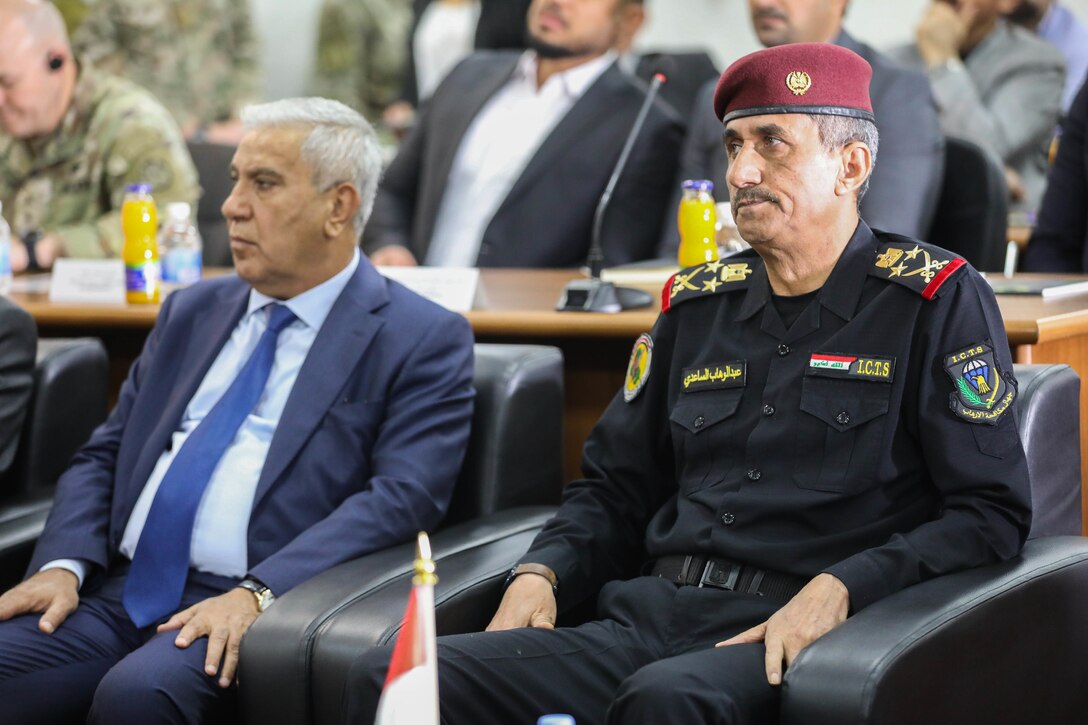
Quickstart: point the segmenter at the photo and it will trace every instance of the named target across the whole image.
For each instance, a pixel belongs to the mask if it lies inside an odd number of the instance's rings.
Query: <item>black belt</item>
[[[716,588],[761,596],[784,603],[790,600],[809,582],[808,578],[760,569],[729,560],[695,556],[676,555],[658,558],[653,563],[649,574],[666,579],[676,584]]]

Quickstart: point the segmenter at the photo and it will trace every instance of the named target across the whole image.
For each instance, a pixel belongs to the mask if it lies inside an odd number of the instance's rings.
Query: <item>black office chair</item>
[[[660,99],[676,113],[678,118],[685,126],[690,122],[694,106],[700,90],[707,81],[719,78],[720,72],[705,51],[677,52],[648,51],[641,54],[636,69],[636,76],[648,84],[652,80],[655,73],[661,73],[667,76],[667,83],[660,88]],[[700,111],[708,114],[712,109],[706,108]]]
[[[555,347],[479,344],[475,348],[475,404],[468,452],[444,526],[430,537],[433,551],[441,566],[440,581],[453,583],[460,607],[443,611],[443,625],[449,631],[470,631],[484,626],[493,606],[495,587],[474,588],[503,573],[554,511],[562,490],[563,355]],[[358,652],[382,639],[389,622],[344,615],[361,599],[370,607],[379,602],[399,624],[411,571],[414,544],[406,544],[337,566],[288,592],[251,627],[243,642],[240,666],[240,706],[244,723],[282,722],[295,724],[340,722],[340,694],[349,666]],[[445,600],[451,593],[442,588],[435,600]]]
[[[34,545],[42,530],[51,507],[55,484],[77,450],[89,437],[94,428],[104,420],[107,411],[108,361],[104,347],[99,340],[91,338],[59,340],[42,339],[39,343],[33,386],[19,445],[13,465],[0,482],[0,592],[21,580]]]
[[[197,211],[196,222],[203,241],[203,265],[211,267],[229,267],[233,265],[230,249],[227,225],[220,208],[233,188],[229,170],[236,147],[200,141],[188,141],[188,147],[197,170],[202,192]]]
[[[1016,366],[1020,393],[1018,415],[1027,454],[1037,512],[1029,545],[1013,561],[942,577],[907,589],[869,607],[805,650],[786,674],[781,723],[956,723],[1073,722],[1065,716],[1088,713],[1088,691],[1083,686],[1083,653],[1088,642],[1082,614],[1088,610],[1088,542],[1080,538],[1079,379],[1069,366]],[[241,683],[244,722],[341,723],[341,696],[347,670],[354,658],[368,646],[391,643],[399,629],[412,575],[413,545],[409,544],[341,566],[284,595],[255,625],[243,643]],[[551,507],[528,511],[511,510],[444,530],[433,536],[439,581],[435,589],[436,625],[439,635],[483,630],[497,606],[508,569],[526,549]],[[1002,708],[1008,713],[1037,712],[1038,718],[1001,716]]]
[[[927,241],[961,255],[980,271],[1003,271],[1008,240],[1007,235],[1009,205],[1007,184],[1001,164],[980,147],[970,141],[949,137],[945,144],[945,160],[943,181],[936,211]]]

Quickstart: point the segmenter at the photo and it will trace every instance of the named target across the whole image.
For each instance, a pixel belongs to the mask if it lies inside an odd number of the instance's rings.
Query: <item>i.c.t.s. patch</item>
[[[954,388],[949,397],[950,407],[954,414],[969,422],[996,425],[1011,406],[1016,396],[1016,387],[1013,381],[997,369],[996,360],[992,347],[980,343],[944,356],[944,369],[951,379]]]

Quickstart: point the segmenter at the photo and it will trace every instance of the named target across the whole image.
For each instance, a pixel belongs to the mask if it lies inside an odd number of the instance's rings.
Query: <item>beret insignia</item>
[[[927,301],[935,298],[944,283],[967,263],[964,259],[952,253],[934,246],[922,244],[906,238],[902,238],[892,243],[882,245],[878,250],[874,264],[869,273],[874,276],[900,284],[916,291]]]
[[[793,94],[798,96],[803,95],[808,91],[812,84],[811,76],[803,71],[794,71],[789,73],[786,79],[786,84],[788,88]]]
[[[716,261],[694,266],[681,270],[668,280],[662,292],[662,311],[667,312],[678,304],[686,300],[706,295],[711,295],[748,287],[748,279],[755,269],[753,265],[755,260],[747,259],[739,260],[734,262]]]

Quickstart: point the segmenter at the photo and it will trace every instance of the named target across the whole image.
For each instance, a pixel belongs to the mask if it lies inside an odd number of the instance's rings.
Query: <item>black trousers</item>
[[[449,725],[531,723],[544,713],[573,714],[578,725],[654,723],[775,723],[778,717],[779,695],[766,681],[763,644],[714,648],[714,644],[764,621],[783,605],[757,596],[706,588],[680,587],[659,578],[647,577],[605,585],[598,600],[598,620],[577,627],[552,630],[524,629],[443,637],[438,640],[441,721]],[[348,724],[372,723],[391,655],[390,647],[369,650],[353,664],[344,693]]]

